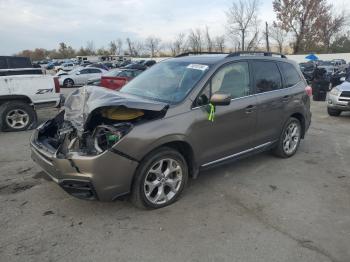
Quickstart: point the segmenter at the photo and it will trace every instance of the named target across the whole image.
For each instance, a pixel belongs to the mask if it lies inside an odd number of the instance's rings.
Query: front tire
[[[301,124],[299,120],[293,117],[291,117],[286,123],[284,127],[277,145],[275,149],[274,150],[274,154],[279,157],[284,158],[288,158],[294,155],[297,151],[300,144],[302,131],[301,126]]]
[[[146,208],[153,209],[165,207],[173,203],[177,200],[187,183],[188,177],[188,166],[186,161],[182,155],[177,151],[171,148],[164,147],[154,151],[147,156],[142,161],[136,172],[132,190],[131,200],[134,205],[141,208]]]
[[[341,110],[329,108],[328,106],[327,111],[330,116],[339,116],[341,114]]]
[[[37,120],[37,116],[35,111],[33,107],[28,104],[24,102],[18,101],[12,101],[4,103],[0,107],[0,131],[21,131],[29,129],[34,128]]]

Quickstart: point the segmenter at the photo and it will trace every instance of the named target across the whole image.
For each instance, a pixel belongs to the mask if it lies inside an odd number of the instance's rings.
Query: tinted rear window
[[[6,58],[1,58],[0,56],[0,69],[5,69],[9,68],[7,67],[7,63]]]
[[[278,64],[280,65],[285,81],[286,87],[291,87],[295,85],[301,80],[300,76],[294,66],[288,63],[282,63]]]
[[[32,66],[30,59],[23,57],[10,57],[7,59],[9,68],[31,68]]]
[[[0,76],[4,76],[21,75],[34,75],[43,74],[42,70],[40,69],[31,69],[27,70],[28,69],[24,70],[10,70],[0,71]]]
[[[282,84],[281,77],[279,70],[276,63],[272,62],[264,61],[255,61],[254,63],[253,61],[253,66],[252,70],[255,77],[255,83],[256,91],[257,93],[261,93],[280,89],[282,88]]]

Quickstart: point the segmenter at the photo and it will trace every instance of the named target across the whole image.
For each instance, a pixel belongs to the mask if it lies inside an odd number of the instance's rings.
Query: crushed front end
[[[32,135],[31,142],[32,159],[44,169],[47,174],[67,192],[76,197],[86,199],[98,199],[104,201],[110,201],[130,192],[133,176],[138,165],[138,160],[117,150],[119,141],[127,137],[128,132],[144,122],[164,116],[167,106],[163,104],[142,100],[98,87],[88,86],[75,91],[66,101],[64,109],[57,116],[38,127]]]

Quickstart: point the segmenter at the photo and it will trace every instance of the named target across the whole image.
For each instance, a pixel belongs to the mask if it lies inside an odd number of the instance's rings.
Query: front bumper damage
[[[130,192],[134,174],[138,165],[138,160],[119,151],[118,150],[118,141],[124,138],[130,130],[140,124],[164,116],[167,106],[163,104],[142,99],[138,102],[136,98],[116,92],[92,86],[87,86],[76,91],[67,99],[64,107],[65,111],[61,111],[54,119],[48,121],[37,128],[34,132],[31,139],[31,155],[33,160],[59,185],[68,193],[79,198],[92,200],[111,201]]]
[[[99,155],[95,156],[82,156],[77,153],[72,153],[66,158],[59,158],[56,152],[51,152],[37,140],[37,135],[38,131],[36,130],[31,139],[31,155],[33,160],[59,185],[68,193],[76,197],[90,200],[95,199],[106,201],[111,201],[125,194],[129,193],[131,186],[133,175],[139,163],[110,151],[106,151]]]

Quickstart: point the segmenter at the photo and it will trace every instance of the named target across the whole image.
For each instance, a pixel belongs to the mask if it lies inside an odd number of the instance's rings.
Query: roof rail
[[[227,54],[229,53],[219,52],[187,52],[174,56],[177,57],[181,57],[193,55],[211,54]]]
[[[288,58],[283,54],[274,52],[258,51],[240,51],[238,52],[231,53],[226,57],[232,57],[244,55],[253,55],[270,56],[280,56],[282,58]]]

